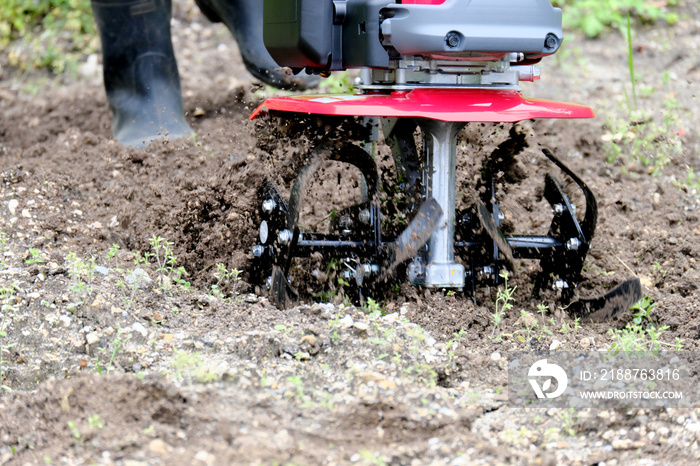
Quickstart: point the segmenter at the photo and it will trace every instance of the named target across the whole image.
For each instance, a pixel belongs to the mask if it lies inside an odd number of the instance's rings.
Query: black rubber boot
[[[151,140],[167,137],[172,139],[182,137],[193,132],[185,120],[178,71],[171,41],[170,24],[172,7],[171,0],[91,0],[92,9],[101,37],[104,71],[104,82],[108,100],[113,116],[112,132],[115,138],[128,146],[143,147]]]
[[[263,0],[194,0],[204,14],[211,22],[222,22],[229,28],[237,42],[244,62],[249,72],[262,82],[283,89],[301,90],[316,87],[320,81],[320,77],[302,74],[296,75],[287,75],[277,64],[264,46],[263,37]]]

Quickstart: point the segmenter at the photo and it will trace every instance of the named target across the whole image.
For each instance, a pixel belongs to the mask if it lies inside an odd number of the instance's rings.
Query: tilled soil
[[[308,143],[271,137],[268,127],[247,120],[262,95],[242,67],[235,44],[223,27],[211,25],[188,3],[176,3],[174,31],[188,119],[198,138],[158,142],[143,150],[127,148],[110,139],[111,121],[99,75],[63,80],[29,95],[25,81],[7,72],[0,84],[0,203],[2,313],[0,319],[0,464],[83,463],[152,464],[315,463],[406,464],[661,464],[698,462],[700,426],[697,409],[540,410],[507,406],[507,351],[596,350],[611,347],[610,329],[623,328],[633,317],[629,310],[608,322],[575,324],[549,293],[535,301],[530,296],[538,266],[533,261],[518,261],[508,283],[515,288],[515,303],[498,328],[494,326],[495,287],[481,286],[475,296],[421,290],[405,283],[381,296],[380,306],[354,307],[340,290],[313,277],[309,268],[295,277],[305,303],[282,312],[250,283],[251,250],[258,232],[258,188],[269,178],[285,193]],[[682,338],[684,350],[697,351],[700,232],[697,189],[678,185],[692,168],[699,173],[696,90],[699,13],[693,4],[675,27],[640,28],[634,41],[641,104],[658,114],[671,96],[679,103],[672,133],[654,144],[680,143],[680,149],[658,177],[637,162],[606,162],[610,120],[625,104],[623,88],[629,84],[625,41],[615,33],[595,41],[573,39],[568,56],[543,63],[543,81],[525,87],[525,95],[584,103],[596,109],[598,118],[586,121],[551,120],[512,125],[470,125],[460,136],[458,206],[472,203],[482,185],[479,174],[490,153],[501,159],[496,179],[506,227],[517,234],[546,234],[552,213],[542,194],[545,173],[565,179],[540,152],[546,146],[582,177],[598,197],[599,224],[577,292],[582,296],[598,296],[630,276],[638,276],[655,305],[649,319],[668,328],[660,337],[666,344]],[[359,178],[331,165],[313,185],[302,216],[309,225],[356,201]],[[154,236],[170,241],[176,264],[164,264],[149,246]],[[380,149],[381,183],[390,191],[392,167],[386,149]],[[240,280],[223,279],[217,264],[243,271]],[[564,186],[583,211],[582,197],[569,182]],[[537,314],[538,303],[550,306],[545,318]],[[541,330],[530,338],[533,318]]]

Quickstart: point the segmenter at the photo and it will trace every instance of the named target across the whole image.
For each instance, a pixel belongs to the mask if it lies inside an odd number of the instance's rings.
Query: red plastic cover
[[[555,118],[559,119],[594,118],[594,112],[587,106],[545,100],[524,98],[519,91],[511,90],[481,89],[434,89],[417,89],[407,92],[395,92],[390,94],[336,95],[300,95],[270,98],[257,108],[250,117],[251,120],[271,111],[344,116],[420,117],[444,121],[461,122],[514,122],[531,119]]]

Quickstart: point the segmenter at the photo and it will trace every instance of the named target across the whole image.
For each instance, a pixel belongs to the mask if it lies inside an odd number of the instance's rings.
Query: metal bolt
[[[500,212],[499,211],[498,216],[499,221],[503,221],[505,218],[505,217],[504,213]]]
[[[265,247],[261,245],[254,245],[252,249],[252,252],[253,256],[257,258],[262,257],[265,251]]]
[[[566,249],[569,250],[574,251],[578,250],[581,244],[580,240],[576,238],[570,238],[565,244]]]
[[[552,207],[552,212],[556,215],[561,215],[564,211],[565,210],[564,205],[560,204],[554,204]]]
[[[280,231],[278,235],[278,239],[281,244],[286,246],[287,245],[291,242],[293,237],[293,233],[289,230],[287,229],[283,229],[285,230]]]
[[[494,271],[493,267],[489,266],[484,266],[479,272],[479,276],[482,277],[486,276],[487,277],[491,277],[494,275]]]
[[[369,224],[371,219],[371,215],[369,210],[365,209],[364,209],[359,212],[359,213],[358,217],[361,222],[365,224]]]
[[[277,203],[272,199],[268,199],[262,202],[262,211],[267,214],[271,214],[275,209],[277,207]]]
[[[560,290],[569,288],[569,286],[568,282],[562,279],[557,279],[554,283],[554,289]]]
[[[558,39],[555,35],[550,33],[546,36],[545,43],[545,48],[549,50],[555,49],[557,47],[558,43]]]
[[[445,42],[448,47],[452,48],[456,48],[460,44],[461,40],[460,36],[458,33],[454,32],[449,32],[445,37]]]

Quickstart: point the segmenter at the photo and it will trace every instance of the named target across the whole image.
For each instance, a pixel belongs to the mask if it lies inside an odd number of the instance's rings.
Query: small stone
[[[140,289],[148,287],[151,284],[152,280],[146,271],[140,268],[135,268],[131,273],[126,276],[126,280],[128,284],[132,285]]]
[[[349,327],[353,325],[354,322],[351,316],[349,315],[345,315],[344,317],[339,320],[339,324],[345,327]]]
[[[86,341],[88,345],[92,345],[97,344],[100,340],[99,334],[96,332],[91,332],[86,335]]]
[[[552,351],[556,350],[557,349],[561,346],[561,341],[554,339],[550,345],[549,350]]]
[[[311,358],[309,353],[307,352],[299,352],[295,354],[295,358],[300,361],[307,361]]]
[[[152,453],[159,456],[165,456],[169,448],[169,445],[161,439],[154,439],[149,442],[148,446],[148,450]]]
[[[61,315],[59,318],[59,320],[65,328],[69,327],[71,323],[71,319],[69,316],[65,315]]]
[[[378,384],[382,389],[389,390],[393,390],[397,388],[397,384],[394,381],[390,380],[382,380],[378,382]]]
[[[398,313],[394,312],[395,313],[388,314],[382,317],[383,321],[389,324],[392,324],[398,322],[400,318],[400,316]]]
[[[259,300],[258,296],[257,296],[254,294],[247,294],[244,300],[246,303],[253,304],[257,303]]]
[[[311,346],[315,346],[317,342],[317,338],[313,335],[304,335],[301,339],[302,344],[306,343],[310,345]]]
[[[498,361],[501,359],[501,355],[497,350],[490,355],[490,358],[494,361]]]
[[[23,209],[21,213],[21,217],[26,218],[31,218],[31,214],[30,214],[28,209]]]
[[[104,276],[107,276],[109,273],[109,269],[106,267],[100,265],[96,265],[94,271],[95,269],[95,272],[99,273]]]
[[[359,336],[366,336],[369,327],[367,323],[361,322],[356,322],[352,325],[354,333],[358,335]]]
[[[8,202],[8,208],[12,216],[13,215],[14,216],[19,203],[16,199],[13,199]]]
[[[140,334],[145,338],[146,338],[147,334],[147,330],[146,329],[142,324],[138,322],[134,322],[131,326],[131,329],[136,332]]]
[[[213,455],[212,455],[206,451],[202,450],[199,450],[195,455],[195,459],[199,461],[203,462],[207,464],[211,464],[214,460]]]
[[[360,374],[360,379],[361,377],[362,382],[378,382],[386,379],[385,378],[382,374],[372,371],[367,371]]]
[[[589,348],[591,345],[591,339],[587,337],[580,340],[580,346],[583,348]]]
[[[693,432],[700,432],[700,423],[696,422],[694,423],[689,423],[685,426],[688,431]]]
[[[623,450],[630,449],[631,447],[632,441],[629,439],[613,439],[611,443],[612,446],[614,450]]]

